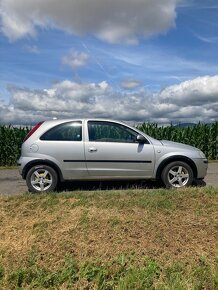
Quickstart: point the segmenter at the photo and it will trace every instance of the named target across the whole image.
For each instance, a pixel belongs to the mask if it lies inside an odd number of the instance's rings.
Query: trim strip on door
[[[150,160],[143,160],[145,161],[138,160],[140,161],[136,160],[135,161],[133,160],[128,161],[130,160],[63,160],[63,162],[90,162],[105,163],[152,163],[152,161]]]

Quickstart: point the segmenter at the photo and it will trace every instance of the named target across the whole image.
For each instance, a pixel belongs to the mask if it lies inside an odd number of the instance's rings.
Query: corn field
[[[202,124],[200,123],[194,126],[190,127],[169,126],[165,127],[159,127],[157,124],[145,123],[137,127],[138,129],[156,139],[164,140],[169,140],[183,143],[191,145],[198,148],[204,152],[208,159],[213,160],[218,160],[218,121],[211,124]]]
[[[165,127],[160,127],[156,124],[149,123],[145,123],[137,127],[140,130],[153,137],[157,139],[163,139],[188,144],[196,147],[200,149],[204,152],[208,159],[213,160],[218,160],[218,122],[214,122],[213,124],[199,124],[192,127],[185,127],[187,128],[171,126]],[[18,128],[11,126],[0,126],[0,166],[9,166],[16,165],[18,159],[20,154],[20,150],[23,140],[26,135],[31,129],[27,127],[23,128]]]
[[[18,159],[20,154],[20,150],[23,140],[26,135],[30,130],[31,129],[27,127],[23,128],[18,128],[10,126],[0,126],[0,166],[9,166],[16,165]]]

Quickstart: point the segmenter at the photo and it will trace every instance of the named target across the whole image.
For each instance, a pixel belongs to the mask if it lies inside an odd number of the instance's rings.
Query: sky
[[[161,124],[187,122],[212,122],[218,120],[218,0],[212,0],[61,0],[0,0],[0,124],[34,124],[40,121],[55,118],[106,118],[134,122],[153,122]]]

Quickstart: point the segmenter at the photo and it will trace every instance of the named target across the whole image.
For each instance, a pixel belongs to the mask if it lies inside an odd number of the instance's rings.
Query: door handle
[[[97,148],[93,147],[91,147],[87,150],[91,153],[94,152],[97,152]]]

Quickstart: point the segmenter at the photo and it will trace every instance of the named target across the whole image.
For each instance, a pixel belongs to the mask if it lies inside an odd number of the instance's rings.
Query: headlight
[[[200,157],[205,159],[206,158],[205,154],[201,151],[199,151],[199,153]]]

